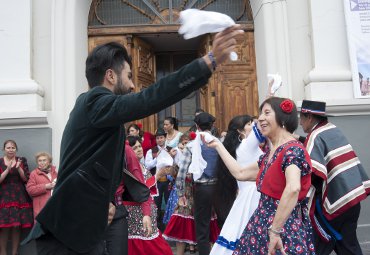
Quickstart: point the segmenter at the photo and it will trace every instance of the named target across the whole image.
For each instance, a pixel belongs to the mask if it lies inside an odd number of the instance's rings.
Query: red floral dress
[[[261,185],[272,185],[269,183],[264,182],[264,177],[270,169],[278,167],[284,172],[288,166],[294,164],[301,170],[301,177],[311,174],[311,169],[304,152],[302,148],[293,144],[297,141],[293,141],[282,145],[276,150],[272,158],[268,161],[270,151],[260,157],[259,163],[260,171],[259,179],[257,182],[257,190],[261,192],[261,195],[258,207],[250,219],[234,251],[233,255],[251,254],[259,254],[264,255],[268,253],[269,237],[268,232],[268,228],[272,223],[274,219],[276,211],[280,201],[265,194],[261,191]],[[307,199],[298,201],[286,222],[283,228],[283,232],[281,236],[286,254],[298,254],[315,255],[312,232],[312,229],[308,215]],[[283,157],[281,166],[277,166],[276,162],[279,156]],[[284,148],[289,145],[289,149],[284,150]],[[279,249],[275,254],[281,254]]]
[[[10,169],[9,173],[0,185],[0,228],[6,228],[15,227],[28,228],[32,227],[33,221],[32,201],[27,192],[25,186],[26,184],[21,178],[16,167]],[[21,158],[22,160],[21,166],[24,171],[25,176],[28,178],[29,176],[29,171],[27,161],[25,158]],[[5,164],[4,158],[0,158],[0,175],[7,167]],[[18,157],[15,158],[18,160]]]

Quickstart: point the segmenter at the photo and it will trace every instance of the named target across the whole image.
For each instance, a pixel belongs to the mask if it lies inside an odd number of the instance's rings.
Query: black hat
[[[215,117],[210,114],[206,112],[202,112],[204,113],[199,113],[199,114],[195,116],[194,121],[198,126],[205,124],[207,124],[215,122]]]
[[[159,128],[158,128],[155,133],[155,136],[166,136],[167,135],[165,131],[163,130],[165,129]]]
[[[304,100],[302,101],[301,112],[304,113],[309,113],[315,115],[323,116],[327,116],[326,113],[326,104],[325,102],[313,101],[308,100]]]

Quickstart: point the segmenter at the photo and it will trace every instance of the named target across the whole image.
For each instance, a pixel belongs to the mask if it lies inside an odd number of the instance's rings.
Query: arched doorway
[[[112,41],[116,41],[126,46],[133,59],[133,67],[134,81],[137,91],[145,88],[161,77],[177,69],[183,65],[211,50],[212,40],[212,35],[206,35],[189,40],[184,40],[177,32],[179,28],[178,19],[179,12],[185,9],[194,8],[225,13],[241,24],[246,33],[238,38],[237,52],[239,57],[238,61],[225,64],[210,79],[208,85],[180,102],[157,114],[142,120],[145,130],[153,132],[166,116],[176,116],[180,121],[180,130],[187,130],[192,124],[193,115],[196,108],[201,108],[216,116],[216,126],[221,130],[225,130],[229,121],[233,116],[247,113],[255,116],[258,111],[258,94],[257,87],[253,27],[253,20],[248,0],[191,0],[94,0],[90,6],[88,31],[89,39],[89,50],[100,44]]]

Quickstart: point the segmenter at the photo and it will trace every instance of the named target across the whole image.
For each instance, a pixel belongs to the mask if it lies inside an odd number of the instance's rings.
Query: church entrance
[[[214,73],[207,85],[176,104],[158,113],[138,122],[142,122],[146,131],[154,132],[156,128],[162,126],[164,118],[168,116],[176,117],[179,121],[179,131],[186,131],[193,123],[194,113],[197,108],[202,108],[216,117],[216,125],[220,131],[226,130],[229,120],[237,115],[244,114],[256,115],[258,111],[258,95],[257,86],[253,28],[248,1],[229,1],[225,0],[213,1],[130,1],[101,0],[92,2],[89,17],[89,50],[100,44],[112,41],[119,42],[127,48],[132,57],[133,63],[133,78],[137,92],[149,86],[162,77],[174,71],[211,50],[213,35],[209,34],[185,41],[177,32],[179,27],[177,21],[179,11],[189,8],[218,11],[228,14],[241,24],[246,33],[238,38],[238,45],[236,51],[239,57],[238,61],[228,63],[221,66],[218,71]]]

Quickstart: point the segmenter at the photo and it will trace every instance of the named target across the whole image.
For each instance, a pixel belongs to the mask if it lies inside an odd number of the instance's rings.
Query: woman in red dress
[[[258,124],[261,129],[261,133],[269,140],[267,151],[260,157],[259,161],[244,167],[239,166],[235,160],[220,142],[212,141],[207,145],[216,149],[232,175],[237,179],[242,181],[249,180],[256,180],[257,189],[261,194],[258,207],[250,218],[234,250],[233,255],[252,254],[294,254],[315,255],[311,223],[308,216],[307,196],[311,183],[311,161],[308,153],[304,146],[293,137],[293,133],[298,126],[298,119],[296,107],[290,99],[272,97],[265,100],[260,107],[260,115],[258,119]]]
[[[33,222],[32,207],[32,202],[27,193],[25,185],[27,183],[29,176],[28,164],[26,158],[16,156],[17,146],[16,142],[12,140],[8,140],[4,142],[3,150],[4,152],[4,157],[0,158],[0,255],[7,255],[7,244],[9,235],[11,232],[12,246],[12,254],[18,254],[18,249],[20,237],[20,229],[32,227]]]
[[[156,140],[154,135],[149,132],[144,132],[142,129],[142,124],[140,123],[136,123],[138,124],[130,124],[127,129],[127,132],[128,136],[138,136],[141,138],[141,142],[145,158],[147,151],[155,146],[156,146]]]

